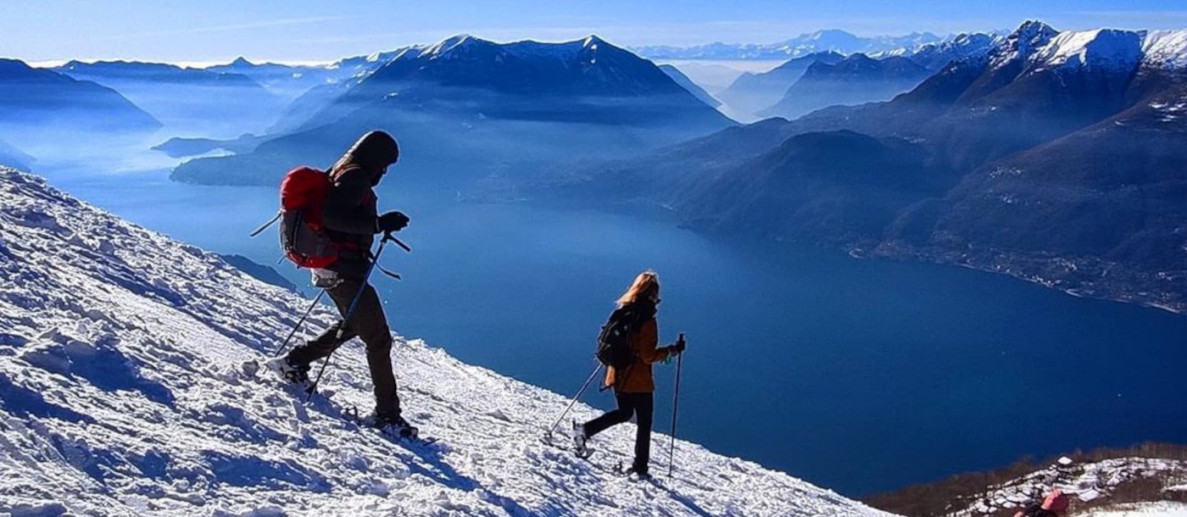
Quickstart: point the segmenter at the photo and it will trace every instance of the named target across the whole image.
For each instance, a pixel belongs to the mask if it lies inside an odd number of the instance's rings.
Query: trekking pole
[[[282,343],[273,352],[270,357],[277,357],[287,346],[289,342],[314,309],[325,294],[325,290],[323,288],[319,293],[290,332]]]
[[[677,355],[677,370],[675,380],[672,422],[670,437],[669,464],[668,477],[671,478],[673,473],[674,449],[676,438],[679,392],[682,368],[683,351]],[[684,342],[684,334],[680,333],[678,338],[678,342]]]
[[[552,433],[561,422],[567,414],[580,398],[583,393],[587,390],[589,386],[601,370],[603,366],[600,362],[562,413],[550,427],[545,434],[545,438],[550,441]]]
[[[336,340],[341,340],[347,331],[347,327],[360,300],[368,285],[369,279],[388,241],[399,241],[388,232],[381,241],[380,245],[366,271],[363,278],[359,289],[353,298],[343,318],[335,337]],[[317,376],[308,390],[307,403],[312,397],[321,379],[332,359],[333,355],[342,343],[340,343],[333,348],[321,367]],[[402,248],[409,249],[401,241]]]

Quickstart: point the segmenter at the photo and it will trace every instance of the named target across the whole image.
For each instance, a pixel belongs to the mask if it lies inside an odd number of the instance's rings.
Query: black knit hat
[[[371,131],[362,136],[350,149],[347,154],[351,156],[353,162],[365,168],[380,171],[396,162],[399,156],[399,147],[395,139],[389,134],[383,131]]]

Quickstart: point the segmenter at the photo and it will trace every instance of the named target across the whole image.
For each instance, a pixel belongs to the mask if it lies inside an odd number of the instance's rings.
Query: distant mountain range
[[[834,105],[850,105],[886,100],[911,89],[932,73],[938,71],[950,62],[987,55],[1002,37],[992,34],[975,33],[958,35],[944,41],[865,54],[860,52],[847,55],[836,51],[819,52],[791,59],[782,65],[764,73],[744,73],[719,96],[732,111],[741,115],[752,114],[759,117],[779,116],[794,118],[816,109]],[[812,66],[816,66],[811,77],[798,84]],[[822,66],[840,64],[838,68]]]
[[[1187,32],[1097,30],[1061,33],[1040,22],[1029,22],[994,42],[988,52],[951,62],[911,91],[887,102],[823,109],[792,121],[774,119],[727,130],[646,156],[574,174],[546,192],[580,196],[587,192],[603,204],[610,202],[613,185],[641,185],[625,202],[652,202],[675,210],[688,226],[705,231],[834,244],[863,255],[916,258],[1005,273],[1081,295],[1127,300],[1182,311],[1187,309],[1187,154]]]
[[[202,69],[207,72],[222,74],[232,74],[247,77],[284,101],[290,102],[312,88],[342,79],[344,74],[351,73],[326,66],[299,66],[271,63],[253,63],[242,56],[229,63],[209,67]]]
[[[100,135],[113,138],[128,137],[156,130],[161,123],[114,90],[89,81],[81,81],[53,71],[33,68],[18,60],[0,59],[0,138],[35,156],[38,148],[60,149],[82,133]]]
[[[905,49],[916,49],[925,45],[941,43],[945,38],[926,32],[895,36],[861,37],[845,31],[832,29],[806,33],[788,40],[767,44],[738,44],[716,43],[687,47],[665,46],[642,46],[629,48],[639,55],[651,59],[676,60],[785,60],[822,52],[837,52],[843,54],[863,53],[870,54]]]
[[[1005,36],[991,32],[989,33],[966,33],[957,35],[940,42],[926,44],[915,48],[905,47],[872,54],[870,56],[878,59],[889,56],[897,56],[906,57],[923,67],[934,72],[943,68],[951,62],[986,55],[998,45]]]
[[[725,103],[736,110],[746,113],[757,113],[772,106],[781,100],[789,88],[801,78],[810,66],[816,63],[835,64],[846,58],[844,54],[833,51],[810,54],[791,59],[779,66],[766,72],[760,73],[745,72],[739,77],[719,96]]]
[[[251,78],[285,101],[286,106],[267,129],[267,133],[281,133],[293,130],[324,105],[403,52],[405,48],[392,51],[378,52],[364,56],[356,56],[342,59],[330,64],[321,66],[298,66],[268,63],[253,63],[241,57],[228,64],[211,67],[205,70],[241,74]]]
[[[340,92],[391,60],[399,51],[346,58],[327,65],[289,65],[273,63],[254,63],[241,57],[229,63],[203,68],[185,68],[170,64],[120,61],[81,62],[72,61],[52,70],[78,79],[87,80],[113,88],[161,121],[170,134],[191,138],[224,139],[237,138],[245,133],[262,134],[278,127],[282,128],[294,118],[306,119],[309,114],[301,107],[312,104],[319,107],[326,99],[317,96],[321,91]],[[308,98],[321,99],[310,103]]]
[[[259,144],[255,152],[230,157],[193,160],[176,168],[174,178],[189,182],[272,184],[294,163],[329,164],[363,131],[378,127],[389,129],[411,150],[402,167],[457,171],[454,178],[478,178],[550,170],[557,164],[605,156],[606,152],[632,153],[710,133],[734,123],[678,84],[654,64],[594,36],[578,41],[555,44],[528,41],[500,44],[468,36],[456,36],[431,46],[405,49],[371,74],[341,84],[332,95],[305,107],[305,121],[289,123],[295,128]]]
[[[72,61],[53,70],[81,80],[87,80],[113,88],[150,113],[173,132],[196,136],[233,137],[248,131],[261,132],[274,121],[284,106],[283,100],[246,75],[238,73],[179,67],[169,64],[115,61],[87,63]]]
[[[761,117],[780,117],[792,119],[819,109],[835,105],[853,105],[889,99],[916,86],[931,75],[930,71],[907,57],[893,56],[876,59],[860,54],[854,54],[836,63],[816,62],[809,66],[801,78],[792,85],[777,103],[759,112]]]

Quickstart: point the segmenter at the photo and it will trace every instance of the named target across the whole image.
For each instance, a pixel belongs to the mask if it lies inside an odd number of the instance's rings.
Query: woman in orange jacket
[[[658,331],[655,315],[660,299],[660,286],[656,272],[647,271],[638,275],[632,285],[617,301],[618,307],[634,306],[643,321],[633,341],[634,362],[621,373],[613,367],[607,367],[604,387],[613,387],[617,403],[617,409],[606,413],[582,425],[576,425],[574,437],[578,451],[584,450],[587,439],[612,426],[629,421],[632,415],[636,416],[637,428],[634,459],[630,471],[641,477],[647,477],[650,448],[650,438],[654,405],[653,393],[655,389],[652,364],[683,352],[685,344],[681,341],[670,347],[658,347]]]

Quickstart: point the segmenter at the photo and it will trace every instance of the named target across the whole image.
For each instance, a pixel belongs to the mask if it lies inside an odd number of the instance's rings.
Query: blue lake
[[[450,195],[406,187],[397,172],[381,191],[381,209],[403,209],[414,221],[400,236],[416,249],[410,256],[393,249],[382,262],[405,275],[404,282],[378,280],[393,327],[404,336],[422,338],[462,359],[565,394],[573,393],[593,368],[593,339],[617,296],[640,269],[656,268],[665,288],[659,317],[662,341],[671,342],[679,331],[689,335],[681,398],[680,435],[722,453],[743,457],[854,496],[942,478],[952,473],[1001,467],[1027,453],[1038,456],[1099,446],[1123,446],[1148,440],[1187,442],[1187,378],[1181,371],[1187,356],[1187,317],[1130,305],[1077,298],[1009,278],[957,268],[914,263],[855,260],[840,252],[709,239],[663,222],[586,211],[564,211],[520,205],[483,205],[458,203]],[[87,165],[43,163],[36,170],[70,193],[145,226],[217,252],[243,254],[270,266],[280,256],[272,233],[250,240],[245,234],[275,213],[276,191],[268,188],[198,187],[170,183],[159,163],[141,164],[121,174],[95,173],[121,168],[93,162]],[[673,365],[658,368],[656,430],[666,431],[669,425]],[[606,408],[612,404],[611,395],[591,393],[584,400]],[[285,263],[277,268],[300,284],[307,279]],[[655,466],[667,461],[656,446]],[[538,415],[542,426],[557,415]]]

